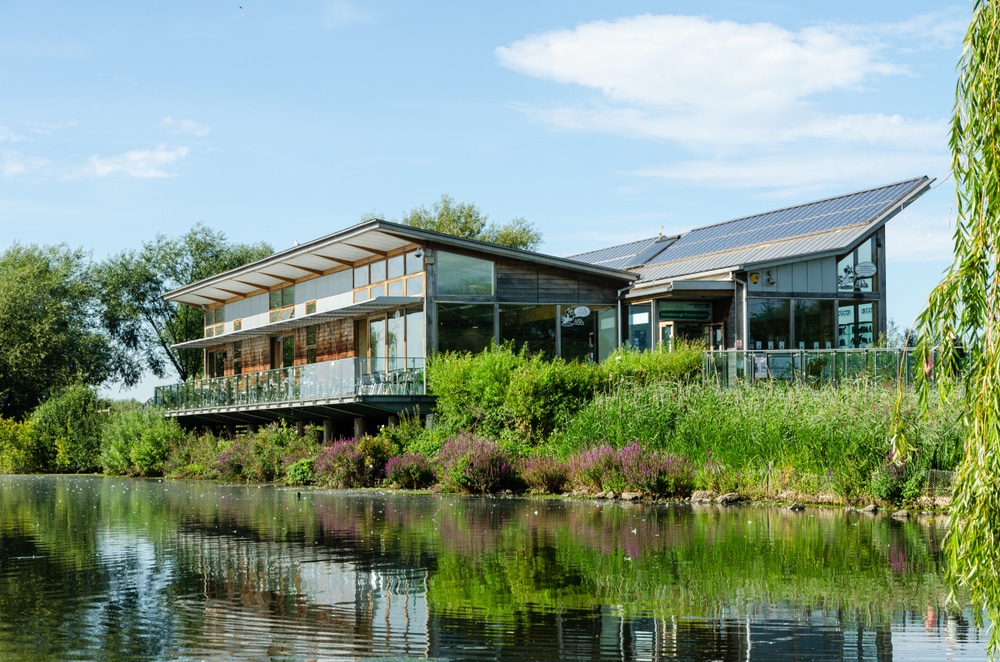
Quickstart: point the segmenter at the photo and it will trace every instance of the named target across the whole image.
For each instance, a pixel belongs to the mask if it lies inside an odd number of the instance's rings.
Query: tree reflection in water
[[[775,508],[627,504],[585,501],[457,497],[376,492],[295,491],[281,488],[82,477],[0,477],[0,659],[143,659],[229,656],[237,658],[427,657],[457,659],[886,660],[943,658],[949,651],[984,660],[982,632],[969,626],[970,614],[947,612],[940,545],[944,524],[938,519],[904,522],[835,510],[811,509],[802,514]]]

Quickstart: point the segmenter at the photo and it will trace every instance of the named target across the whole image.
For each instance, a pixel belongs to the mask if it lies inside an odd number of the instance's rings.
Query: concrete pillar
[[[328,443],[332,442],[334,433],[334,423],[332,419],[324,419],[323,424],[323,434],[322,443]]]
[[[390,428],[394,428],[398,426],[399,422],[399,417],[396,415],[389,415],[387,426]]]
[[[305,434],[305,422],[300,420],[296,421],[296,432],[299,437],[303,437]]]
[[[258,432],[259,426],[257,423],[249,423],[248,426],[248,430],[250,434],[255,434]]]
[[[425,428],[428,430],[432,430],[434,426],[434,414],[427,414],[425,418]]]
[[[354,434],[355,438],[360,439],[365,435],[366,427],[366,422],[364,417],[356,417],[354,420]]]
[[[226,426],[228,435],[233,438],[235,438],[237,433],[236,425],[233,423],[231,423]]]

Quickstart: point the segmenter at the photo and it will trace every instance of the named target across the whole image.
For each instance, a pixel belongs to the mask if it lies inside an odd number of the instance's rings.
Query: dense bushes
[[[554,432],[566,426],[576,413],[602,391],[626,384],[635,387],[666,381],[690,381],[700,372],[701,349],[683,344],[672,352],[665,351],[641,352],[627,349],[618,351],[602,364],[570,362],[557,358],[549,360],[540,355],[528,356],[525,350],[516,353],[510,344],[492,347],[479,354],[447,354],[437,357],[428,366],[429,385],[437,399],[435,413],[437,425],[452,435],[467,431],[500,440],[503,444],[535,445],[544,441]]]
[[[84,386],[71,386],[38,406],[32,414],[31,419],[42,469],[48,469],[60,472],[89,472],[100,468],[100,440],[106,404],[100,401],[94,389]]]
[[[169,453],[183,442],[187,435],[174,420],[165,418],[160,411],[152,408],[141,408],[137,406],[127,406],[116,412],[104,427],[101,436],[100,463],[105,473],[115,475],[155,476],[163,474],[165,462]]]

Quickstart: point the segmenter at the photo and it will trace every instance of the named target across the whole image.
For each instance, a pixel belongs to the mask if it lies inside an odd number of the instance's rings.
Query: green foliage
[[[385,467],[390,458],[396,455],[400,449],[388,439],[378,436],[364,436],[358,441],[357,448],[363,459],[365,471],[368,476],[366,483],[373,485],[381,481],[385,476]]]
[[[964,456],[956,474],[950,514],[952,525],[945,544],[953,578],[970,589],[978,621],[984,610],[994,624],[1000,621],[1000,550],[995,541],[1000,524],[1000,422],[1000,250],[1000,150],[1000,107],[1000,6],[994,1],[973,0],[971,21],[958,67],[957,95],[950,137],[957,212],[953,261],[940,284],[932,292],[918,322],[919,334],[918,351],[943,398],[948,398],[956,386],[964,382],[963,420],[968,433]],[[902,429],[894,426],[892,438],[896,458],[906,458],[915,444]],[[995,659],[1000,653],[1000,629],[990,628],[989,652]],[[962,353],[968,353],[968,367],[961,373],[946,367],[958,365]],[[930,393],[930,379],[923,379],[922,390],[925,397]],[[934,350],[940,352],[936,369],[930,369]]]
[[[469,203],[459,203],[447,195],[442,195],[441,201],[435,203],[430,210],[423,206],[412,209],[402,220],[403,224],[469,239],[483,241],[507,247],[525,250],[536,250],[541,243],[541,234],[534,225],[522,218],[516,218],[505,224],[488,223],[488,217],[480,211],[476,205]]]
[[[127,251],[109,258],[97,267],[95,276],[98,284],[100,319],[103,327],[118,346],[135,356],[137,371],[147,368],[160,377],[166,376],[170,367],[185,381],[202,371],[202,350],[173,350],[173,344],[202,337],[204,326],[203,310],[195,307],[171,303],[161,298],[164,292],[268,256],[273,253],[272,247],[264,243],[250,245],[230,243],[224,234],[198,224],[182,237],[172,239],[160,234],[137,251]]]
[[[103,410],[106,405],[100,401],[92,388],[84,386],[72,386],[41,404],[32,414],[31,418],[38,445],[47,457],[44,468],[62,472],[91,472],[100,468],[100,444],[101,432],[106,416]]]
[[[364,456],[358,448],[358,441],[354,439],[341,439],[320,450],[315,463],[316,480],[319,484],[333,487],[344,488],[363,487],[369,485],[369,477]]]
[[[509,453],[494,441],[477,437],[467,433],[448,440],[440,449],[435,459],[440,483],[445,490],[485,494],[518,487],[520,481],[515,463]]]
[[[315,483],[316,478],[315,465],[316,459],[313,457],[305,457],[293,462],[285,468],[285,483],[289,485],[310,485]]]
[[[50,247],[23,246],[16,243],[0,255],[0,406],[0,417],[22,419],[53,393],[71,384],[98,385],[115,376],[127,384],[135,383],[139,375],[131,367],[126,355],[118,351],[94,325],[93,303],[94,289],[91,271],[82,250],[71,251],[63,245]]]
[[[167,458],[171,451],[185,442],[187,436],[175,420],[164,417],[163,412],[153,407],[128,406],[112,412],[109,420],[102,430],[100,462],[105,473],[115,475],[154,476],[163,475]]]
[[[831,491],[846,500],[861,500],[873,496],[871,477],[882,466],[889,451],[888,430],[897,392],[874,382],[861,380],[835,388],[762,384],[726,388],[705,384],[661,384],[638,388],[623,387],[595,399],[579,412],[565,430],[553,437],[548,448],[562,458],[605,441],[618,450],[641,438],[644,447],[691,459],[699,469],[697,477],[702,487],[748,490],[763,497],[774,497],[785,491]],[[902,405],[902,423],[919,450],[924,469],[953,469],[962,445],[962,432],[956,408],[942,404],[923,417],[916,394],[905,393]]]
[[[9,419],[0,418],[0,473],[27,473],[40,471],[44,469],[47,463],[46,455],[38,443],[38,437],[33,432],[31,422],[27,421],[22,422]]]
[[[568,362],[560,358],[546,359],[538,355],[528,356],[525,350],[516,353],[510,343],[499,346],[493,346],[476,355],[448,353],[434,358],[428,366],[428,385],[437,397],[436,424],[451,435],[464,431],[472,431],[525,449],[543,442],[556,431],[564,427],[599,392],[608,388],[635,387],[667,381],[691,381],[701,373],[701,351],[692,345],[681,345],[674,352],[664,351],[643,352],[628,350],[617,351],[609,361],[601,364]]]
[[[522,460],[520,465],[519,472],[531,492],[543,494],[558,494],[564,491],[569,482],[569,468],[567,464],[549,454],[542,453]]]
[[[401,456],[390,458],[386,465],[385,472],[387,482],[409,489],[419,489],[435,484],[435,471],[425,456],[412,453],[406,453]]]

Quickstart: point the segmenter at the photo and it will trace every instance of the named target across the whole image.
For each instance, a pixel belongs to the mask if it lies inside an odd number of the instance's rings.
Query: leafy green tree
[[[967,588],[980,617],[984,608],[995,626],[990,629],[989,652],[995,658],[1000,651],[1000,638],[996,624],[1000,622],[1000,548],[995,541],[1000,525],[1000,148],[1000,6],[994,0],[974,0],[972,17],[958,69],[957,97],[950,138],[953,172],[957,189],[957,221],[953,261],[941,283],[934,289],[919,320],[920,338],[918,349],[943,398],[954,394],[957,385],[964,400],[963,421],[967,433],[964,455],[955,477],[946,550],[952,577]],[[895,434],[895,457],[905,458],[909,450],[905,437]],[[953,370],[963,352],[967,354],[966,370]],[[935,348],[939,352],[935,367],[930,359]],[[923,396],[928,394],[930,380],[923,381]]]
[[[505,224],[488,222],[488,217],[474,204],[456,201],[448,195],[442,195],[441,201],[435,203],[431,209],[421,206],[413,209],[402,219],[402,223],[411,226],[523,250],[536,250],[542,242],[542,235],[534,225],[523,218],[518,217]]]
[[[65,245],[44,247],[15,245],[0,254],[0,397],[0,417],[22,419],[52,393],[74,384],[99,385],[113,378],[130,385],[138,380],[139,374],[126,354],[113,345],[100,329],[93,303],[93,273],[82,250],[70,250]]]
[[[100,467],[100,442],[107,404],[99,399],[95,390],[90,387],[77,385],[68,387],[39,405],[31,415],[32,430],[44,458],[37,469],[42,470],[50,469],[59,472],[92,472]]]
[[[198,308],[164,301],[162,293],[266,257],[274,252],[267,243],[249,244],[230,243],[223,233],[198,224],[180,238],[170,238],[161,234],[138,250],[127,251],[111,257],[97,267],[101,321],[110,336],[118,345],[136,356],[141,368],[148,369],[159,377],[165,377],[171,369],[184,381],[202,371],[202,352],[198,350],[174,350],[171,345],[203,337],[204,315]]]

